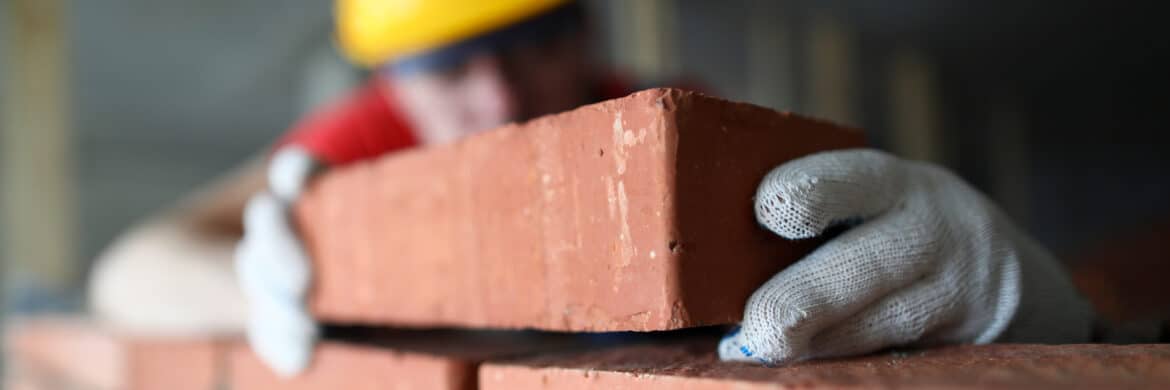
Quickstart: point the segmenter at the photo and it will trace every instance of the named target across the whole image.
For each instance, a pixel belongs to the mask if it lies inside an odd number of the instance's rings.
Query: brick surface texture
[[[719,389],[863,388],[1170,388],[1170,345],[997,345],[948,347],[932,350],[896,353],[888,352],[861,358],[802,363],[785,367],[766,367],[741,363],[720,363],[714,353],[714,341],[700,343],[632,346],[578,354],[555,355],[503,363],[486,364],[480,369],[481,388],[487,390],[570,389],[683,389],[694,390]]]
[[[739,321],[747,296],[767,278],[811,249],[816,243],[783,241],[760,228],[754,219],[751,200],[759,181],[768,170],[786,161],[815,152],[864,145],[861,132],[790,114],[671,89],[657,89],[474,135],[454,144],[403,152],[331,171],[315,182],[298,207],[299,228],[315,261],[312,311],[325,321],[391,325],[513,328],[524,327],[565,331],[663,330]]]

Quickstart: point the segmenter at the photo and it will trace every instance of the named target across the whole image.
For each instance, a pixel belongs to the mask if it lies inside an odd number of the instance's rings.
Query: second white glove
[[[309,259],[290,220],[290,209],[313,171],[314,163],[309,154],[296,147],[281,149],[274,157],[269,168],[269,186],[273,192],[263,191],[253,196],[246,206],[244,214],[245,235],[235,250],[237,274],[248,302],[249,316],[247,330],[248,342],[255,353],[279,375],[292,376],[304,370],[309,363],[318,334],[317,325],[306,307],[305,298],[310,285],[311,271]]]

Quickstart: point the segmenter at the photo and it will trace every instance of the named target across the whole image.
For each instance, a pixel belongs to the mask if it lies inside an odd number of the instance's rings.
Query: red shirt
[[[295,144],[305,148],[320,161],[331,166],[342,165],[375,157],[382,154],[419,145],[419,140],[414,130],[401,111],[386,83],[375,76],[363,86],[346,97],[311,114],[300,121],[277,143],[278,147],[290,144]],[[597,86],[597,95],[604,99],[618,98],[632,92],[626,82],[618,77],[608,77]]]
[[[305,148],[317,159],[329,165],[342,165],[374,157],[387,152],[408,148],[419,144],[416,135],[399,109],[385,83],[376,78],[372,78],[366,84],[349,95],[318,110],[299,121],[277,146],[295,144]]]

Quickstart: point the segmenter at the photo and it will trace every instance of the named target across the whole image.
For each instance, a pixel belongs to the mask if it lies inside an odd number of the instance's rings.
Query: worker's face
[[[525,120],[537,116],[566,110],[588,102],[594,78],[591,74],[582,33],[529,44],[522,44],[503,50],[478,54],[455,66],[445,69],[417,72],[404,77],[389,77],[388,81],[397,100],[425,143],[439,143],[451,141],[470,133],[492,128],[511,121]]]

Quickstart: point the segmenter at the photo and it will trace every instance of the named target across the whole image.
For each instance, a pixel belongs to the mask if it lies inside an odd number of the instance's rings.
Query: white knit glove
[[[951,172],[927,163],[907,161],[874,150],[844,150],[811,155],[785,164],[768,173],[758,189],[755,201],[756,218],[766,228],[790,240],[815,237],[830,227],[845,224],[853,226],[770,279],[748,299],[742,326],[724,338],[717,349],[721,359],[781,364],[808,359],[863,354],[888,347],[955,343],[1024,342],[1087,342],[1091,329],[1092,310],[1076,291],[1062,268],[1047,251],[1016,228],[998,208]]]
[[[309,362],[318,333],[317,326],[307,309],[304,299],[309,286],[311,271],[308,257],[290,221],[290,210],[317,166],[313,158],[304,150],[294,146],[283,148],[274,155],[269,166],[269,191],[262,191],[251,198],[244,212],[245,235],[236,249],[236,266],[242,289],[249,305],[247,338],[252,350],[275,371],[284,376],[292,376],[303,370]]]

